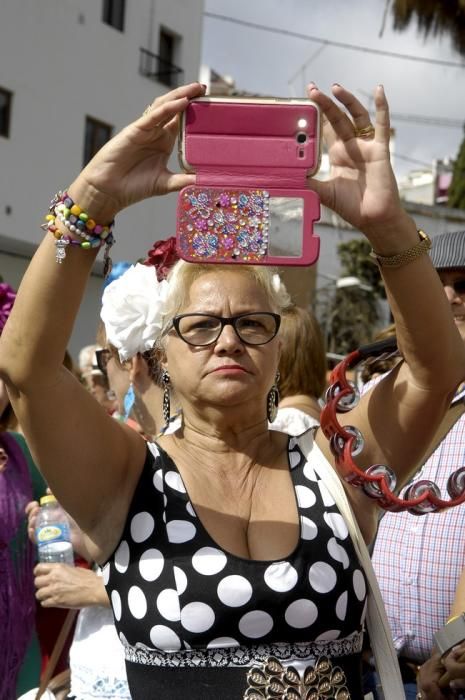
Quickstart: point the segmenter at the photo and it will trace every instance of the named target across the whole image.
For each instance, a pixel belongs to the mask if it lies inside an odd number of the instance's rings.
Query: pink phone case
[[[319,238],[313,232],[313,223],[320,217],[320,204],[318,196],[306,187],[306,177],[318,170],[320,149],[318,108],[309,100],[279,104],[272,100],[244,101],[222,98],[210,100],[201,98],[191,102],[184,114],[181,128],[180,157],[185,169],[196,173],[196,185],[185,188],[179,193],[177,215],[177,248],[181,257],[192,262],[217,262],[280,265],[310,265],[317,261],[319,251]],[[268,248],[268,203],[270,197],[297,197],[303,200],[303,235],[301,255],[296,257],[270,255]],[[300,143],[297,136],[305,132],[305,142]]]

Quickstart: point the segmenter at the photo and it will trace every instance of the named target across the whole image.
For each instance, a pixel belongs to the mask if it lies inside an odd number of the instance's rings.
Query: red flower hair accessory
[[[2,331],[10,314],[16,297],[16,293],[11,286],[6,283],[1,282],[0,285],[0,335]]]
[[[167,277],[168,273],[173,266],[179,259],[179,258],[176,248],[176,237],[169,237],[168,239],[156,241],[148,252],[148,256],[146,260],[144,260],[143,264],[156,267],[157,280],[160,282]]]

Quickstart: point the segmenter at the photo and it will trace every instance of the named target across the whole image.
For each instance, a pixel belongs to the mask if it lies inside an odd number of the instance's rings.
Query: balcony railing
[[[140,55],[139,70],[142,75],[170,87],[177,87],[182,81],[184,71],[179,67],[143,48],[140,48]]]

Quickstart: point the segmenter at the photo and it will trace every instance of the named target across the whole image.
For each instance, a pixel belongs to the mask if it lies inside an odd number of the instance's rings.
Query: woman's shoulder
[[[275,420],[269,425],[270,429],[286,433],[291,436],[296,437],[301,435],[311,429],[319,427],[319,423],[317,420],[301,410],[294,407],[285,407],[279,409]]]

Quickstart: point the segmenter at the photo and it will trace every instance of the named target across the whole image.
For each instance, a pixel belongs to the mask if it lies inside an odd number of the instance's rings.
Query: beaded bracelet
[[[109,255],[110,249],[114,242],[114,237],[112,231],[114,221],[105,226],[97,224],[70,198],[67,192],[60,191],[54,197],[51,202],[48,213],[45,218],[46,223],[42,225],[43,229],[51,232],[55,236],[56,256],[56,262],[61,264],[66,256],[66,249],[68,245],[76,245],[84,249],[91,249],[105,247],[104,258],[104,276],[108,276],[111,269],[111,259]],[[56,225],[58,219],[70,232],[82,239],[81,241],[70,236],[64,235]]]
[[[450,500],[442,500],[440,490],[434,482],[424,479],[411,483],[405,491],[403,497],[398,497],[394,492],[396,485],[396,476],[391,467],[380,464],[372,465],[365,470],[360,469],[353,461],[353,457],[361,453],[364,445],[363,435],[356,427],[348,425],[341,426],[337,419],[336,412],[347,412],[356,406],[360,398],[358,390],[346,377],[346,372],[371,356],[391,357],[398,354],[395,337],[362,347],[351,353],[332,370],[330,377],[330,385],[326,394],[326,403],[321,414],[321,427],[327,439],[337,467],[343,479],[354,486],[361,487],[369,497],[376,499],[382,508],[395,512],[408,510],[411,514],[422,515],[465,503],[465,468],[461,467],[452,473],[448,479],[447,488]]]

